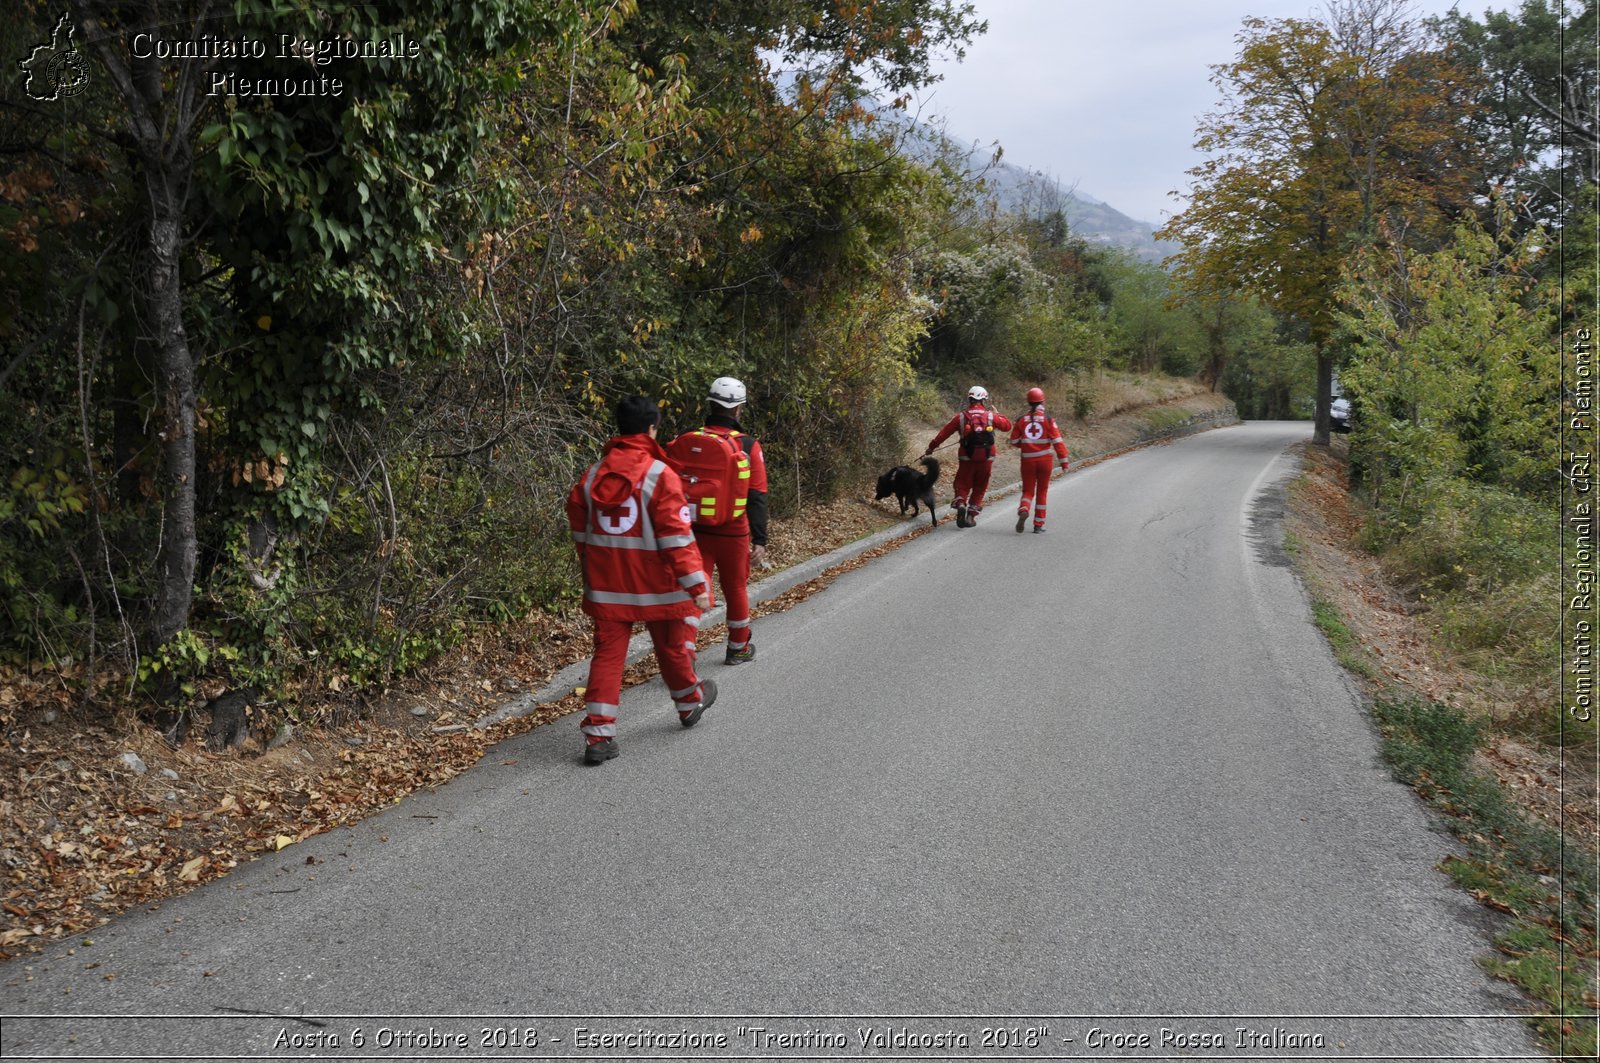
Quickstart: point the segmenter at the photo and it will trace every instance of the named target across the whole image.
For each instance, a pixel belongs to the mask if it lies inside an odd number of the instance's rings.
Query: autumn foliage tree
[[[1327,20],[1245,20],[1236,61],[1212,68],[1223,104],[1202,120],[1196,147],[1212,156],[1190,172],[1189,204],[1157,235],[1183,245],[1172,265],[1188,297],[1205,302],[1226,301],[1236,289],[1257,295],[1300,332],[1317,352],[1316,440],[1326,444],[1333,368],[1333,297],[1345,256],[1357,247],[1388,241],[1410,243],[1435,239],[1469,203],[1479,175],[1465,121],[1473,78],[1412,20],[1401,0],[1356,0],[1332,4]]]

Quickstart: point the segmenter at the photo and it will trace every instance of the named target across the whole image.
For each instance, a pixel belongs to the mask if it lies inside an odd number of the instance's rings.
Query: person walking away
[[[593,651],[585,696],[587,712],[580,725],[586,740],[584,762],[597,765],[618,755],[617,718],[627,648],[635,622],[643,622],[649,631],[663,678],[684,728],[693,727],[716,699],[716,684],[695,674],[696,638],[700,614],[710,607],[710,587],[691,528],[691,511],[679,476],[656,439],[661,411],[643,396],[627,396],[615,408],[617,435],[606,443],[601,459],[589,468],[567,499],[567,516],[583,574],[582,610],[593,618]]]
[[[1022,533],[1028,521],[1031,505],[1034,533],[1045,532],[1047,495],[1051,476],[1057,464],[1064,474],[1070,467],[1069,452],[1056,421],[1044,409],[1045,398],[1042,389],[1033,386],[1025,395],[1030,409],[1016,421],[1010,432],[1009,443],[1021,449],[1021,465],[1022,487],[1015,532]]]
[[[981,511],[991,476],[996,447],[996,431],[1010,432],[1012,425],[1010,420],[988,408],[989,393],[981,386],[974,386],[967,392],[968,406],[949,421],[935,436],[925,449],[924,456],[929,456],[950,436],[959,432],[960,445],[958,466],[954,481],[954,504],[957,528],[973,527]]]
[[[740,428],[740,417],[747,400],[747,387],[737,378],[720,377],[711,384],[704,427],[682,434],[667,447],[667,453],[683,475],[689,500],[695,508],[693,530],[709,578],[714,576],[726,603],[727,642],[724,665],[738,665],[755,660],[748,589],[750,570],[765,563],[768,539],[768,478],[760,442]]]

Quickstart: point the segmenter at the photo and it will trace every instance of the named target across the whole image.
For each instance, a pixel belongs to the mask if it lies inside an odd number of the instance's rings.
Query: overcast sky
[[[920,95],[921,117],[940,116],[953,140],[984,145],[998,140],[1011,164],[1046,173],[1132,217],[1159,225],[1182,206],[1166,193],[1188,187],[1187,171],[1203,158],[1193,150],[1197,119],[1219,103],[1209,67],[1236,57],[1235,37],[1245,17],[1306,18],[1326,10],[1315,0],[974,0],[980,18],[988,20],[989,32],[973,41],[963,62],[945,61],[938,68],[945,78]],[[1516,6],[1514,0],[1461,0],[1461,11],[1474,15]],[[1455,0],[1410,0],[1419,15],[1440,15],[1455,6]]]

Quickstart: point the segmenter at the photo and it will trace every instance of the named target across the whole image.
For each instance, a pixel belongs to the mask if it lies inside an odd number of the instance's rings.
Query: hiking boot
[[[752,662],[756,656],[753,642],[749,642],[741,651],[729,647],[726,652],[724,661],[725,665],[735,665]]]
[[[1043,534],[1046,530],[1043,525],[1038,525],[1033,528],[1033,533],[1038,534]]]
[[[715,702],[717,695],[717,687],[714,681],[708,679],[701,681],[701,700],[693,709],[686,712],[680,710],[680,723],[685,728],[691,728],[698,722],[703,712]]]
[[[600,764],[619,755],[618,744],[614,738],[607,738],[597,742],[588,744],[584,753],[584,760],[586,764],[593,765]]]
[[[967,516],[967,509],[964,503],[958,501],[955,506],[956,518],[956,526],[959,528],[965,528],[969,526],[969,522]]]
[[[1029,516],[1028,511],[1024,510],[1018,516],[1015,525],[1015,532],[1019,534],[1023,533]]]
[[[969,506],[967,512],[967,527],[974,527],[981,512],[981,507],[973,506]]]

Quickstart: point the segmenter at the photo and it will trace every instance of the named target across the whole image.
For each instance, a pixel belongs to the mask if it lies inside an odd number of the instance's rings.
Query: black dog
[[[938,522],[934,513],[935,505],[933,489],[939,478],[940,472],[939,461],[930,457],[924,457],[919,460],[926,467],[926,471],[921,473],[909,466],[896,466],[878,477],[875,499],[881,500],[893,495],[897,497],[903,516],[909,505],[913,518],[920,513],[918,501],[927,505],[934,528]]]

